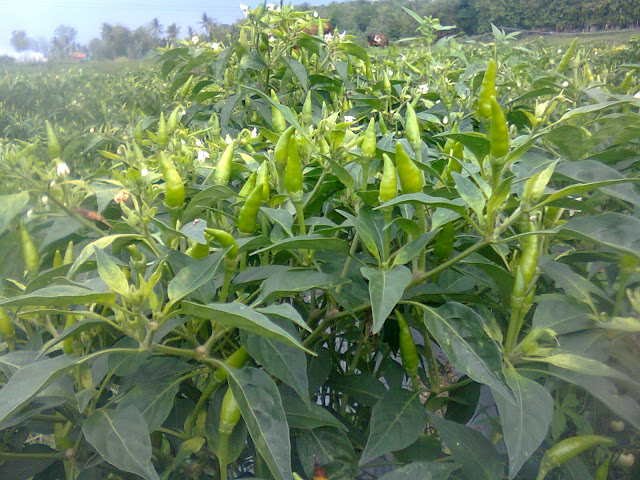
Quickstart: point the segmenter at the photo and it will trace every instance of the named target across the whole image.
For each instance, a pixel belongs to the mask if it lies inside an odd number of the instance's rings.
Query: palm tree
[[[213,28],[219,23],[215,18],[211,17],[206,13],[203,13],[201,17],[201,21],[199,22],[206,34],[209,35],[209,40],[212,40]]]
[[[166,33],[168,41],[169,44],[175,46],[175,40],[177,39],[180,29],[176,24],[177,23],[173,23],[166,28]]]
[[[162,26],[157,18],[153,18],[149,25],[149,29],[154,37],[159,38],[162,36],[163,30],[163,26]]]

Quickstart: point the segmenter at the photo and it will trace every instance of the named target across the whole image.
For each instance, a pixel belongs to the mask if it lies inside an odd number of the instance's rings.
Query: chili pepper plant
[[[566,54],[519,42],[495,28],[493,41],[483,44],[452,36],[426,41],[393,46],[385,53],[367,51],[338,30],[323,36],[324,20],[307,11],[250,9],[237,37],[213,43],[186,41],[160,52],[156,69],[144,76],[97,79],[81,93],[96,98],[95,88],[141,89],[160,104],[132,104],[128,93],[111,113],[78,115],[25,113],[21,121],[38,125],[29,136],[19,127],[4,131],[0,149],[0,336],[0,479],[128,479],[312,478],[316,469],[332,480],[363,478],[450,479],[637,478],[640,378],[638,337],[640,320],[638,153],[640,149],[640,103],[633,64],[595,62],[588,48],[574,42]]]

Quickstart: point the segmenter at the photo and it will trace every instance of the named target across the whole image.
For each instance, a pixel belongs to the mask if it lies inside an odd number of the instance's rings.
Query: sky
[[[78,30],[77,41],[85,45],[93,38],[98,37],[102,23],[119,24],[133,29],[149,23],[153,18],[157,18],[164,27],[175,22],[181,29],[182,36],[190,24],[196,30],[200,28],[199,22],[203,12],[223,23],[230,24],[243,16],[238,4],[243,3],[253,8],[263,2],[256,0],[226,1],[222,0],[40,0],[0,0],[0,54],[8,54],[11,50],[10,40],[13,30],[25,30],[30,38],[52,38],[55,28],[60,25],[68,25]],[[328,4],[331,0],[306,0],[311,5]],[[268,2],[278,3],[278,0],[268,0]],[[293,0],[294,5],[303,2]]]

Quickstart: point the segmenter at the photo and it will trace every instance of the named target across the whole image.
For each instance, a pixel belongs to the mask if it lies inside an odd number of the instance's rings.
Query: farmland
[[[187,40],[160,51],[154,61],[7,67],[0,79],[0,270],[0,478],[87,480],[264,478],[365,479],[385,468],[384,480],[405,479],[638,479],[640,284],[638,163],[640,152],[640,63],[636,37],[623,44],[517,40],[517,35],[496,29],[482,41],[449,36],[437,20],[408,13],[419,28],[414,39],[376,50],[362,47],[347,33],[324,34],[325,23],[310,12],[252,10],[232,43]],[[480,431],[469,424],[488,395],[497,405]]]

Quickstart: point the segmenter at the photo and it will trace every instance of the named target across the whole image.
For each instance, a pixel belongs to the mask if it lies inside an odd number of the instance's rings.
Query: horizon
[[[61,25],[70,26],[78,31],[76,41],[85,47],[92,38],[100,37],[100,27],[105,23],[124,26],[132,30],[148,24],[156,17],[164,28],[175,22],[180,28],[180,37],[183,38],[187,28],[191,26],[197,31],[201,31],[200,18],[204,12],[222,24],[231,24],[244,17],[239,6],[241,2],[254,8],[264,2],[257,0],[243,0],[237,3],[218,0],[203,2],[195,0],[184,0],[178,5],[175,1],[163,0],[79,0],[26,0],[22,2],[12,2],[8,0],[0,0],[0,15],[3,19],[0,25],[0,55],[20,56],[12,47],[10,42],[13,31],[24,30],[29,38],[51,40],[56,28]],[[314,5],[321,5],[329,2],[321,0],[294,1],[284,3],[296,5],[303,3]],[[270,0],[274,3],[280,3],[276,0]]]

